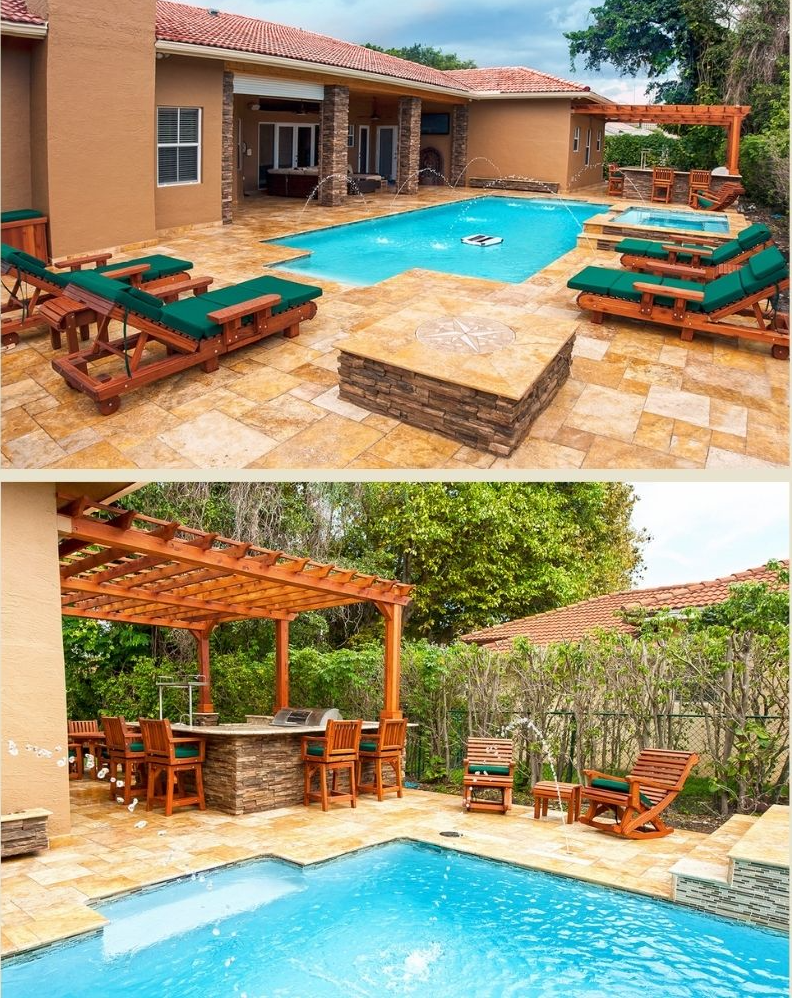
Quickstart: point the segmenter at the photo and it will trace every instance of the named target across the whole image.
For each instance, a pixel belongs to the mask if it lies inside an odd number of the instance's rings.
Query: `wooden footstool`
[[[540,781],[533,785],[532,791],[534,798],[534,819],[547,815],[549,801],[556,801],[560,800],[568,802],[567,823],[571,824],[579,818],[581,803],[581,785],[576,783],[569,783],[549,781]]]

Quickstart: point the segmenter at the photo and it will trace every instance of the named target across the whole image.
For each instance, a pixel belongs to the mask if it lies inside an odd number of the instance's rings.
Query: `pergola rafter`
[[[574,105],[574,112],[613,121],[635,123],[653,123],[661,125],[707,125],[723,127],[727,131],[726,152],[726,164],[730,175],[739,175],[739,145],[742,123],[752,107],[743,105],[672,105],[600,104],[580,102]]]
[[[59,497],[58,523],[62,611],[63,615],[128,623],[189,629],[197,636],[199,669],[206,682],[199,710],[212,712],[208,643],[211,632],[218,624],[236,620],[271,619],[276,623],[276,708],[288,706],[288,623],[300,612],[366,602],[374,604],[385,620],[385,716],[399,716],[401,609],[410,602],[411,585],[232,539],[80,497]]]

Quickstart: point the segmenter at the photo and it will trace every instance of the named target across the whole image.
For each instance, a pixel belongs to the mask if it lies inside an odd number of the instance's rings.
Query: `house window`
[[[201,113],[199,108],[165,107],[157,107],[157,186],[198,183],[200,179],[200,139]]]
[[[596,148],[597,152],[601,151],[602,145],[602,141],[603,133],[601,129],[599,129],[597,135]]]
[[[347,147],[354,147],[355,143],[355,128],[354,124],[348,124]]]
[[[590,163],[591,143],[591,128],[589,127],[587,131],[584,162],[587,167]]]
[[[580,129],[577,125],[574,130],[573,137],[572,151],[576,153],[579,149],[580,135]]]

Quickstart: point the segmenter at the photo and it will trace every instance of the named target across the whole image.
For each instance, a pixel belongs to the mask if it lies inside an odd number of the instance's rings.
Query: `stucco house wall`
[[[4,47],[0,63],[2,96],[1,122],[3,139],[1,146],[2,156],[0,163],[0,198],[4,210],[32,207],[31,148],[30,82],[31,70],[31,43],[20,39],[10,39]]]

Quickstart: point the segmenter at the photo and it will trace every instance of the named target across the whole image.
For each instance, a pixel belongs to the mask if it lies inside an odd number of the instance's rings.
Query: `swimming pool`
[[[689,230],[719,233],[729,233],[729,223],[726,215],[666,210],[652,207],[643,208],[637,207],[631,207],[614,218],[613,221],[625,224],[634,224],[656,228]]]
[[[183,998],[368,998],[388,994],[438,998],[550,998],[615,995],[660,998],[734,998],[739,995],[787,996],[789,969],[785,936],[706,916],[674,905],[433,847],[401,842],[359,852],[342,859],[302,869],[271,859],[228,868],[106,904],[98,909],[111,920],[103,933],[4,964],[3,998],[153,997],[178,995]]]
[[[585,202],[542,199],[516,199],[504,197],[482,197],[272,240],[266,242],[310,251],[311,256],[279,264],[282,268],[316,277],[323,277],[358,286],[368,286],[415,267],[447,273],[515,283],[526,279],[575,246],[583,221],[604,210],[602,206]],[[502,237],[502,244],[488,246],[462,244],[461,238],[477,234]]]

